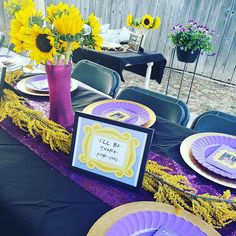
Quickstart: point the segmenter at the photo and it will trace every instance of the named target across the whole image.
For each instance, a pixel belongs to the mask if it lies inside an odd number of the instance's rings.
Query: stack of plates
[[[217,236],[220,234],[205,222],[199,218],[188,212],[182,209],[177,216],[175,207],[165,204],[153,202],[145,201],[147,202],[135,202],[126,204],[111,210],[101,217],[93,226],[88,232],[87,236],[95,236],[99,232],[99,236],[181,236],[185,235],[204,236]]]
[[[23,67],[19,60],[16,60],[18,59],[14,57],[9,55],[0,55],[0,63],[2,63],[5,67],[6,65],[7,71],[14,71],[20,69],[24,68]]]
[[[193,169],[203,176],[215,182],[228,187],[236,188],[236,137],[231,135],[224,134],[218,133],[199,133],[189,137],[183,141],[180,148],[181,154],[186,163]]]
[[[154,123],[156,119],[155,113],[149,108],[141,104],[134,102],[126,100],[105,100],[103,101],[96,102],[92,104],[91,104],[84,109],[84,112],[90,114],[107,118],[119,121],[126,123],[132,124],[145,127],[149,127],[154,124]]]
[[[20,80],[17,84],[17,89],[24,93],[31,95],[38,96],[49,96],[49,90],[48,86],[47,75],[45,74],[40,74],[42,75],[37,75]],[[79,83],[77,80],[73,79],[71,79],[71,92],[78,88]]]

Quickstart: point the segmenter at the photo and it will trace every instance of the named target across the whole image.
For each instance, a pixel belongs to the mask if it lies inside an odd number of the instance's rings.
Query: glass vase
[[[71,85],[71,81],[72,63],[70,62],[69,64],[65,65],[53,65],[47,64],[45,67],[47,75],[49,88],[50,110],[49,119],[65,127],[66,129],[71,130],[74,120],[74,116],[72,108],[71,95],[70,89]]]
[[[141,36],[142,36],[142,40],[140,45],[141,49],[140,47],[140,52],[141,54],[144,50],[145,41],[147,36],[148,30],[146,29],[136,29],[135,33]]]

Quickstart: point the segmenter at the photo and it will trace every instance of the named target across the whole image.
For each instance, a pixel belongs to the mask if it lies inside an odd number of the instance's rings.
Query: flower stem
[[[64,63],[65,65],[68,64],[69,60],[70,60],[70,56],[72,51],[72,42],[68,42],[68,46],[65,54],[65,58]]]

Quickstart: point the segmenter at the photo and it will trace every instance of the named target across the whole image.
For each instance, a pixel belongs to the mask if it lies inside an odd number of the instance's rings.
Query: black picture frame
[[[143,35],[132,32],[130,34],[129,43],[128,41],[129,50],[133,52],[140,53],[142,51],[141,48],[141,44],[143,39]]]
[[[0,96],[1,98],[4,86],[6,74],[6,66],[0,62]]]
[[[73,132],[72,139],[72,143],[70,155],[70,168],[74,170],[85,174],[94,176],[97,178],[114,183],[132,190],[138,191],[141,188],[145,170],[147,159],[148,154],[151,144],[153,136],[154,130],[149,128],[146,128],[117,121],[84,113],[80,112],[76,112]],[[140,142],[140,146],[136,147],[137,149],[133,148],[129,149],[127,143],[117,141],[114,137],[110,138],[106,136],[106,143],[108,139],[108,141],[114,145],[114,140],[119,144],[125,144],[127,148],[124,153],[130,153],[129,157],[128,162],[132,159],[131,150],[135,149],[135,161],[132,167],[130,172],[130,168],[127,168],[125,173],[131,173],[133,171],[133,176],[131,177],[124,176],[121,178],[116,176],[115,172],[113,173],[107,172],[97,168],[101,166],[97,166],[93,168],[88,168],[89,164],[94,165],[93,161],[107,165],[109,165],[105,162],[91,158],[94,154],[98,155],[102,154],[96,150],[98,149],[92,148],[95,142],[97,145],[97,137],[100,137],[101,133],[107,135],[107,130],[111,129],[113,133],[114,129],[118,132],[122,131],[129,133],[133,139],[131,143],[136,139]],[[90,140],[84,130],[92,129],[96,126],[96,132]],[[125,156],[124,163],[128,163],[125,155],[121,155],[122,152],[120,148],[120,152],[117,152],[115,157],[118,162]],[[84,154],[84,150],[89,150],[89,154]],[[106,155],[107,160],[112,156]],[[98,132],[97,126],[101,127]],[[140,140],[142,137],[146,137],[142,140]],[[139,139],[135,137],[137,137],[141,138]],[[112,164],[113,168],[115,166]]]

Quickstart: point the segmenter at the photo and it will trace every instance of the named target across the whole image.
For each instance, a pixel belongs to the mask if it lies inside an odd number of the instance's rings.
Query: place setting
[[[156,120],[156,116],[154,112],[148,107],[142,104],[135,102],[127,100],[104,100],[102,101],[96,102],[89,105],[83,110],[84,113],[93,114],[91,115],[99,116],[110,119],[118,121],[125,123],[131,124],[144,127],[146,128],[150,127],[154,124]]]
[[[204,177],[212,181],[221,185],[236,189],[236,137],[232,135],[210,132],[204,133],[199,133],[188,137],[181,143],[180,150],[183,160],[195,171]]]
[[[101,236],[172,236],[189,235],[200,236],[216,236],[221,234],[216,231],[212,227],[202,220],[194,215],[182,209],[177,215],[176,208],[170,205],[166,204],[147,201],[135,202],[126,204],[113,209],[105,214],[99,219],[95,223],[89,231],[87,236],[96,236],[98,231]]]
[[[39,74],[37,75],[28,77],[23,79],[18,82],[16,86],[18,90],[24,93],[29,95],[38,96],[49,97],[49,88],[48,84],[47,75],[45,74]],[[80,83],[76,80],[72,78],[71,79],[71,92],[72,92],[78,88],[79,84]]]

